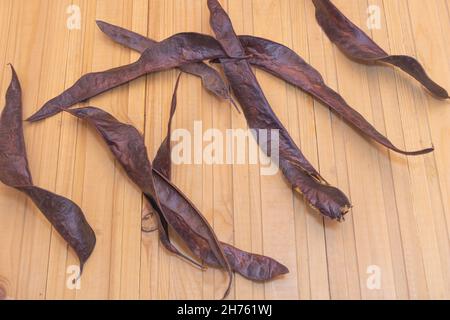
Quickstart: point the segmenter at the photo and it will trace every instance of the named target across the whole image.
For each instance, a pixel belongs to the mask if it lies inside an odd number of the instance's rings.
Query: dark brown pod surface
[[[319,72],[307,63],[297,54],[294,51],[287,47],[269,40],[251,36],[240,36],[239,39],[246,49],[247,54],[250,56],[249,61],[251,64],[276,76],[308,93],[326,105],[366,136],[394,151],[407,155],[419,155],[432,152],[433,148],[410,152],[402,150],[398,148],[372,125],[358,112],[354,109],[336,92],[327,86]]]
[[[310,94],[317,99],[329,107],[363,134],[390,149],[403,154],[410,155],[417,155],[427,153],[433,151],[433,148],[410,152],[399,149],[382,134],[378,131],[359,113],[354,109],[348,105],[346,101],[336,92],[327,86],[319,72],[303,60],[299,55],[289,48],[281,44],[262,38],[251,36],[239,36],[239,39],[244,47],[250,64],[262,69]],[[154,46],[157,42],[129,30],[103,22],[97,22],[101,30],[114,41],[134,50],[141,52],[148,48]],[[189,73],[186,69],[194,69],[208,67],[204,64],[198,63],[182,66],[182,70]],[[209,77],[206,69],[202,77],[206,78],[204,85],[207,83],[213,83],[218,80],[222,81],[220,77]],[[217,89],[223,88],[223,85],[212,86]]]
[[[247,60],[221,59],[221,63],[235,95],[242,107],[250,128],[275,130],[279,131],[279,165],[287,179],[297,191],[303,194],[308,203],[324,215],[332,219],[341,220],[351,207],[349,200],[341,191],[328,185],[301,152],[273,111],[266,98]],[[230,19],[217,0],[208,0],[208,6],[211,13],[210,24],[225,51],[231,56],[240,56],[245,55],[245,51],[240,41],[235,34]],[[271,145],[271,137],[268,137],[268,145]],[[221,41],[224,37],[228,40]]]
[[[111,151],[132,181],[141,189],[155,210],[159,214],[170,224],[171,220],[170,214],[163,208],[161,199],[165,199],[161,196],[161,191],[155,183],[153,175],[153,169],[149,159],[142,135],[132,126],[120,122],[108,113],[100,109],[93,107],[87,107],[67,111],[77,117],[85,120],[96,129],[105,141]],[[204,220],[201,226],[210,249],[220,264],[223,269],[229,273],[229,282],[228,287],[224,296],[228,296],[232,281],[232,277],[231,268],[213,231],[209,224]],[[185,234],[183,230],[173,228],[181,237]]]
[[[171,131],[173,119],[175,115],[177,106],[177,93],[181,77],[181,73],[177,79],[172,98],[168,124],[167,134],[161,145],[153,162],[154,168],[160,172],[164,176],[171,181]]]
[[[171,195],[162,187],[160,195],[165,210],[172,212],[172,223],[178,225],[187,233],[185,237],[188,245],[192,252],[197,252],[196,256],[201,256],[203,260],[207,265],[215,267],[220,267],[219,263],[213,254],[209,251],[205,245],[204,234],[202,230],[202,220],[205,219],[200,212],[183,194],[182,192],[175,188],[181,198],[175,201],[165,200],[165,198],[170,199]],[[233,270],[234,271],[251,280],[258,281],[264,281],[272,279],[278,276],[290,272],[287,268],[273,259],[268,257],[245,252],[222,242],[221,244],[225,254]],[[177,106],[177,90],[179,83],[180,77],[178,77],[172,100],[167,135],[160,147],[154,160],[155,180],[161,183],[156,182],[156,186],[163,185],[171,180],[171,127]],[[175,211],[180,207],[184,207],[187,219],[183,220]],[[184,199],[187,204],[182,204]]]
[[[5,184],[23,192],[32,200],[53,226],[75,252],[80,260],[80,270],[82,271],[84,265],[90,256],[94,249],[96,241],[95,233],[89,225],[81,209],[74,203],[68,199],[33,185],[32,179],[27,160],[22,121],[22,110],[21,89],[20,84],[15,71],[11,65],[12,73],[12,80],[6,95],[6,105],[1,115],[0,122],[0,181]]]
[[[161,71],[178,67],[195,62],[200,62],[204,60],[213,59],[223,56],[223,51],[217,41],[210,41],[214,38],[194,33],[181,33],[171,37],[144,51],[139,60],[131,64],[101,72],[90,73],[83,76],[71,87],[58,96],[45,103],[43,107],[36,113],[27,120],[32,122],[42,120],[58,113],[80,102],[85,101],[102,93],[129,82],[146,74]]]
[[[398,67],[413,77],[418,81],[434,95],[439,98],[444,99],[450,98],[447,91],[436,83],[429,77],[421,64],[414,58],[408,56],[398,55],[391,56],[375,43],[372,39],[353,23],[329,0],[312,0],[316,8],[316,17],[319,24],[332,42],[345,54],[350,58],[360,62],[369,63],[386,63]]]
[[[203,86],[208,90],[220,98],[225,99],[231,99],[229,89],[218,72],[213,68],[202,62],[197,62],[180,66],[179,69],[184,72],[201,78]],[[109,37],[116,42],[126,46],[141,53],[159,43],[129,30],[101,21],[97,21],[97,24],[101,31],[105,33]]]
[[[198,258],[214,267],[219,267],[227,270],[228,258],[207,221],[189,200],[161,173],[152,167],[147,155],[143,139],[137,130],[131,126],[121,123],[105,112],[97,108],[90,107],[70,110],[71,114],[86,120],[96,128],[108,145],[129,176],[146,194],[150,201],[159,201],[162,214],[167,222],[176,232]],[[231,251],[235,262],[239,262],[239,265],[231,265],[233,270],[251,279],[252,275],[258,274],[272,276],[269,278],[261,278],[253,280],[267,281],[278,275],[286,273],[288,269],[270,258],[263,259],[236,249]],[[256,265],[242,261],[243,257],[250,257],[262,264]],[[151,175],[148,169],[152,170]]]

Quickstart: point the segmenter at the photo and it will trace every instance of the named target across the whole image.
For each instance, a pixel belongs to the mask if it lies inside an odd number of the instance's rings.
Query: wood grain
[[[311,210],[291,189],[281,175],[261,177],[259,165],[227,165],[199,163],[174,167],[174,181],[204,213],[221,239],[245,250],[272,256],[288,266],[291,274],[267,284],[253,283],[237,276],[229,299],[450,299],[450,153],[447,146],[450,133],[450,103],[433,99],[416,83],[402,73],[387,67],[368,67],[349,61],[330,42],[315,21],[313,5],[308,0],[221,0],[232,19],[238,33],[266,37],[291,47],[322,73],[327,83],[401,148],[418,149],[434,144],[436,153],[413,159],[390,152],[366,140],[321,104],[298,90],[259,70],[256,74],[272,106],[306,155],[327,179],[349,195],[355,207],[344,223],[325,221]],[[159,243],[156,233],[141,233],[141,217],[149,212],[148,206],[99,138],[83,123],[65,113],[24,128],[31,168],[36,184],[71,198],[82,207],[97,235],[97,246],[85,270],[79,291],[67,287],[68,267],[76,264],[76,258],[61,238],[33,205],[17,192],[0,184],[0,298],[29,299],[219,299],[227,282],[224,273],[216,270],[200,271],[168,253]],[[1,0],[0,5],[0,66],[13,62],[22,83],[25,116],[29,116],[46,101],[68,87],[84,73],[111,68],[137,60],[137,54],[110,41],[96,27],[95,20],[99,19],[120,25],[159,40],[181,31],[211,32],[206,2],[201,0]],[[430,0],[425,7],[421,0],[334,0],[337,6],[386,50],[394,54],[408,54],[418,58],[437,82],[450,89],[450,5],[448,0]],[[144,133],[150,156],[154,156],[165,134],[171,96],[177,72],[173,70],[147,76],[89,101],[90,105],[102,107],[123,121],[133,124]],[[194,121],[201,121],[203,129],[247,129],[245,119],[226,102],[219,101],[203,89],[198,79],[183,74],[174,127],[194,131]],[[377,5],[381,11],[381,28],[369,30],[366,24],[368,5]],[[67,26],[70,5],[80,9],[81,28],[70,30]],[[381,271],[381,288],[374,289],[367,285],[373,268]],[[0,75],[0,95],[4,95],[10,79],[8,69],[3,66]]]

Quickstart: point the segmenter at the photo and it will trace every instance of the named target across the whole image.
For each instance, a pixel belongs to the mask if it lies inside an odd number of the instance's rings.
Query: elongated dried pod
[[[197,252],[197,256],[201,256],[204,262],[208,265],[215,267],[221,267],[216,258],[209,252],[205,248],[201,221],[205,219],[200,212],[179,190],[175,188],[181,197],[178,201],[164,201],[169,196],[174,196],[167,193],[167,188],[161,188],[160,199],[164,207],[173,214],[173,219],[172,223],[180,225],[182,229],[191,234],[185,238],[189,239],[190,247],[193,252]],[[245,252],[225,243],[220,242],[226,256],[229,261],[233,271],[237,272],[248,279],[256,281],[264,281],[272,279],[278,276],[289,272],[287,268],[271,258],[260,255]],[[164,185],[164,180],[171,181],[171,129],[173,118],[175,114],[177,106],[177,91],[179,84],[180,77],[178,77],[172,99],[168,127],[167,135],[159,149],[153,163],[156,174],[154,176],[157,188]],[[178,207],[185,207],[184,214],[185,219],[179,216],[176,211]],[[185,200],[189,206],[182,205]],[[161,179],[161,185],[157,182]]]
[[[102,136],[111,151],[132,181],[141,189],[157,213],[164,217],[164,221],[171,222],[171,217],[161,204],[160,190],[156,188],[153,173],[152,165],[148,157],[147,151],[143,141],[143,138],[135,127],[120,122],[108,113],[100,109],[92,107],[87,107],[73,110],[68,110],[72,115],[85,120]],[[229,281],[224,297],[228,295],[231,287],[233,276],[230,266],[212,228],[205,220],[202,229],[204,231],[205,239],[212,253],[216,258],[220,265],[229,274]],[[184,234],[178,230],[175,230],[182,238]]]
[[[167,213],[163,214],[168,211],[160,205],[159,199],[155,200],[154,196],[146,195],[147,200],[150,202],[153,208],[156,212],[156,217],[158,225],[159,234],[161,243],[165,246],[166,249],[195,266],[201,269],[205,269],[204,267],[192,259],[180,252],[172,243],[170,239],[169,230],[169,224],[166,219]],[[175,102],[176,105],[176,93],[180,81],[181,75],[180,73],[176,82],[175,91],[173,97],[172,106]],[[171,118],[173,117],[173,113],[171,111]],[[171,143],[166,141],[162,143]],[[170,126],[171,121],[168,125]],[[171,108],[174,110],[174,107]]]
[[[249,56],[249,62],[253,65],[270,73],[278,77],[308,93],[326,105],[337,114],[358,130],[362,134],[388,148],[396,152],[407,155],[420,155],[432,152],[435,148],[429,148],[411,152],[402,150],[398,148],[372,125],[358,112],[349,105],[342,96],[326,85],[320,73],[310,65],[305,62],[301,57],[288,47],[266,39],[250,36],[240,36],[239,38]]]
[[[71,87],[58,96],[45,103],[43,107],[36,113],[27,120],[32,122],[42,120],[58,113],[80,102],[85,101],[102,93],[129,82],[146,74],[161,71],[178,67],[195,62],[217,58],[223,56],[223,51],[217,41],[211,41],[212,37],[191,33],[180,33],[169,38],[146,50],[136,62],[120,67],[101,72],[90,73],[83,76]]]
[[[433,148],[410,152],[399,149],[395,145],[368,122],[361,114],[351,107],[348,104],[337,92],[327,86],[319,72],[303,60],[299,55],[289,48],[281,44],[262,38],[244,35],[238,37],[244,47],[248,58],[249,63],[295,86],[308,93],[329,107],[336,113],[366,136],[394,151],[408,155],[417,155],[427,153],[433,151]],[[100,29],[113,40],[118,43],[142,53],[148,48],[153,46],[158,42],[124,28],[103,22],[98,22]],[[184,66],[185,67],[195,67],[203,65],[198,63]]]
[[[230,267],[235,271],[250,279],[262,281],[270,280],[277,276],[288,272],[286,268],[274,260],[269,258],[250,254],[220,243],[206,220],[184,194],[171,183],[164,175],[153,168],[148,158],[143,138],[134,127],[121,123],[107,113],[97,108],[89,107],[77,109],[67,110],[73,115],[87,121],[96,128],[128,175],[142,190],[154,208],[158,208],[165,220],[177,233],[195,255],[204,262],[214,267],[219,267],[227,271],[230,265],[228,261],[236,263]],[[230,285],[225,295],[229,292]]]
[[[413,57],[402,55],[390,55],[379,46],[366,34],[346,17],[330,0],[313,0],[316,10],[316,18],[319,24],[332,42],[346,55],[350,58],[357,61],[370,64],[377,63],[383,63],[392,65],[401,69],[410,75],[418,81],[435,96],[442,99],[450,99],[448,92],[429,77],[421,64]]]
[[[38,187],[34,186],[29,168],[23,132],[22,119],[22,108],[21,87],[16,73],[11,64],[12,76],[11,83],[6,94],[6,104],[0,118],[0,181],[6,185],[16,189],[26,194],[35,204],[58,232],[75,252],[79,258],[80,264],[80,272],[82,272],[84,265],[94,250],[96,239],[94,232],[88,223],[81,209],[74,203],[68,199]]]
[[[184,72],[201,78],[203,86],[209,91],[221,99],[230,100],[234,105],[234,102],[231,97],[228,87],[218,72],[213,68],[202,62],[198,62],[180,66],[179,69]],[[126,43],[128,47],[141,53],[159,43],[150,39],[149,39],[129,30],[113,25],[103,21],[97,20],[96,22],[100,30],[118,43],[124,44]]]
[[[234,87],[242,94],[240,102],[243,106],[242,100],[245,95],[246,101],[248,107],[244,113],[251,127],[258,129],[272,129],[279,130],[281,135],[280,148],[280,166],[288,179],[292,184],[296,190],[303,194],[310,204],[325,215],[331,218],[340,220],[350,207],[349,201],[344,194],[335,188],[329,186],[326,182],[307,160],[295,144],[281,123],[276,117],[266,99],[253,74],[248,66],[247,74],[252,74],[246,79],[250,79],[251,85],[242,84],[242,87],[237,78]],[[143,50],[145,46],[149,45],[153,41],[148,41],[143,37],[136,34],[132,36],[133,41],[129,42],[129,37],[119,29],[111,28],[103,30],[113,39],[138,50]],[[237,51],[227,55],[238,57],[248,57],[244,51]],[[216,41],[207,36],[204,36],[203,42]],[[254,106],[255,102],[251,97],[256,97],[257,105],[261,106],[259,110]],[[245,91],[250,87],[254,90],[249,94]],[[239,71],[233,74],[238,78],[240,78]],[[196,34],[195,37],[201,37],[201,35]],[[221,58],[227,58],[223,54]],[[243,60],[241,64],[247,64]],[[258,117],[252,116],[258,113]],[[134,44],[139,42],[139,46]],[[208,46],[213,47],[212,43]]]
[[[231,59],[220,59],[221,63],[234,93],[242,108],[250,128],[277,130],[279,134],[279,165],[288,181],[292,184],[295,190],[303,194],[308,203],[324,215],[333,219],[341,220],[351,207],[349,200],[340,190],[330,186],[325,181],[304,156],[273,111],[247,61]],[[246,56],[245,50],[233,29],[231,21],[226,13],[220,5],[218,1],[208,0],[208,6],[211,13],[210,22],[212,28],[228,55],[233,56]]]

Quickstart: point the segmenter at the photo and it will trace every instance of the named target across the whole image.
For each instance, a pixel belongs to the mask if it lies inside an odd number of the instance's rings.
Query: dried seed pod
[[[88,223],[81,209],[74,203],[68,199],[38,187],[34,186],[28,164],[24,139],[22,121],[22,108],[21,87],[16,72],[11,65],[12,73],[12,79],[6,95],[6,105],[0,117],[0,180],[1,182],[26,194],[35,204],[58,232],[75,252],[79,258],[80,264],[80,272],[82,272],[84,265],[94,250],[96,239],[94,232]]]
[[[319,24],[332,42],[346,55],[350,58],[359,62],[367,63],[371,64],[376,63],[384,63],[392,65],[401,69],[413,77],[418,81],[434,95],[439,98],[446,99],[450,98],[447,91],[436,83],[429,77],[421,64],[414,58],[403,55],[390,55],[379,46],[366,34],[346,17],[330,0],[313,0],[316,10],[316,18]]]
[[[417,151],[405,151],[398,148],[372,125],[358,112],[354,109],[336,92],[327,86],[319,72],[307,63],[297,54],[292,50],[278,43],[265,39],[249,36],[240,36],[239,39],[246,49],[247,54],[252,57],[248,60],[251,64],[272,74],[278,77],[308,93],[323,103],[354,127],[361,133],[371,139],[396,152],[407,155],[419,155],[428,153],[434,151],[433,147]]]

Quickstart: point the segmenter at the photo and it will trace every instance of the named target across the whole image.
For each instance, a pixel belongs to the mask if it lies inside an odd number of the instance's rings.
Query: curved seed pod
[[[210,249],[204,246],[207,245],[204,225],[206,220],[200,212],[190,201],[187,197],[162,174],[155,169],[154,174],[155,185],[162,204],[166,212],[170,212],[168,220],[171,226],[173,227],[195,255],[201,258],[203,262],[212,267],[220,267],[219,261]],[[243,251],[225,243],[221,242],[220,243],[226,257],[230,264],[232,270],[238,273],[248,279],[256,281],[268,281],[289,272],[287,268],[275,260],[269,257],[257,255]],[[182,227],[177,227],[177,224]]]
[[[200,212],[175,186],[173,190],[168,189],[167,184],[171,179],[171,125],[176,111],[177,103],[177,93],[180,77],[178,77],[172,100],[167,135],[160,147],[154,160],[154,173],[155,184],[159,192],[160,200],[165,210],[172,213],[172,220],[171,225],[179,225],[178,229],[182,229],[185,234],[184,239],[191,251],[202,257],[203,261],[207,264],[214,267],[220,267],[219,263],[215,257],[205,244],[205,236],[202,230],[202,220],[205,219]],[[228,260],[233,270],[248,279],[256,281],[264,281],[272,279],[280,275],[288,273],[290,271],[283,265],[271,258],[242,251],[230,245],[221,242],[221,245]],[[180,208],[185,208],[185,210],[179,211],[184,213],[182,217],[176,211]],[[176,194],[180,195],[177,200]]]
[[[266,39],[249,36],[240,36],[239,38],[246,50],[247,54],[252,57],[248,60],[251,64],[272,74],[299,88],[308,93],[329,107],[349,123],[359,130],[363,134],[390,149],[399,153],[407,155],[419,155],[432,152],[433,148],[410,152],[399,149],[388,139],[374,127],[358,112],[348,105],[346,101],[336,92],[327,86],[319,72],[307,63],[297,54],[292,50],[283,45]]]
[[[164,216],[167,216],[167,211],[164,207],[160,208],[155,199],[145,194],[144,195],[147,200],[152,206],[153,210],[156,210],[157,229],[153,231],[159,230],[159,239],[163,245],[168,251],[189,263],[193,265],[193,266],[202,270],[206,270],[206,268],[191,258],[180,252],[176,246],[172,243],[170,239],[169,228],[169,224]]]
[[[153,180],[156,193],[166,220],[188,246],[197,257],[213,267],[219,267],[226,270],[220,256],[211,244],[215,238],[211,233],[211,228],[206,220],[185,195],[162,174],[153,168],[152,176],[148,176],[148,170],[139,170],[141,156],[130,155],[125,145],[135,145],[134,150],[142,150],[142,145],[145,148],[143,139],[138,131],[115,120],[109,115],[99,109],[90,107],[78,109],[68,110],[71,114],[87,120],[95,126],[103,118],[107,118],[112,128],[116,126],[125,126],[131,129],[126,135],[100,133],[109,146],[120,146],[114,153],[132,180],[143,190],[147,189],[145,181]],[[265,281],[271,280],[275,277],[288,272],[286,268],[271,258],[254,255],[236,249],[232,249],[220,242],[220,250],[227,248],[226,259],[236,264],[231,266],[233,270],[250,279]],[[137,170],[138,175],[130,172],[130,170]],[[143,164],[148,167],[148,158]],[[188,226],[190,230],[185,230],[182,226]],[[257,274],[265,276],[255,279]],[[118,156],[120,150],[124,157]],[[198,249],[206,246],[207,249]],[[252,261],[260,264],[251,264]],[[123,141],[119,144],[116,140]]]
[[[90,73],[83,76],[70,88],[66,90],[61,94],[47,102],[40,110],[27,120],[32,122],[42,120],[58,113],[80,102],[85,101],[104,92],[129,82],[139,77],[149,73],[170,69],[194,62],[199,62],[204,60],[213,59],[223,56],[223,51],[217,41],[211,41],[212,37],[193,33],[180,33],[169,38],[150,48],[145,50],[137,62],[128,65],[102,72]]]
[[[235,271],[239,273],[246,278],[255,281],[264,281],[264,279],[272,279],[281,275],[289,273],[289,271],[286,267],[275,260],[269,257],[246,252],[238,249],[228,244],[222,243],[222,247],[227,258]],[[211,266],[217,266],[218,264],[213,255],[208,255],[208,259],[204,262]]]
[[[341,220],[351,207],[349,200],[341,191],[328,185],[325,181],[304,156],[273,111],[247,61],[241,60],[222,59],[221,63],[235,95],[242,107],[250,128],[256,129],[261,128],[279,131],[279,165],[288,181],[293,185],[294,189],[303,194],[308,203],[327,217],[334,219]],[[211,13],[210,25],[219,39],[227,39],[220,42],[229,56],[240,56],[245,55],[245,51],[241,43],[235,34],[230,19],[217,0],[208,0],[208,6]]]
[[[168,125],[168,129],[167,134],[161,145],[153,162],[154,168],[164,175],[167,179],[171,180],[171,131],[173,119],[176,112],[177,104],[177,93],[181,77],[181,72],[177,79],[172,98],[169,118]]]
[[[221,242],[222,248],[233,270],[249,280],[256,281],[267,281],[275,278],[281,275],[289,273],[287,268],[272,258],[243,251],[226,243]],[[203,262],[212,267],[219,268],[221,267],[215,256],[208,247],[207,242],[198,229],[182,217],[174,211],[163,205],[164,210],[171,213],[170,217],[172,226],[183,231],[182,237],[189,248],[196,256],[202,257]],[[164,177],[160,174],[161,177],[164,181]]]
[[[353,23],[329,0],[313,0],[316,10],[316,17],[319,24],[332,42],[345,54],[350,58],[365,63],[386,63],[398,67],[413,77],[418,81],[434,95],[439,98],[444,99],[450,98],[447,91],[436,83],[429,77],[421,64],[415,59],[409,56],[397,55],[391,56],[375,43],[372,39]]]
[[[207,2],[208,8],[210,12],[210,24],[217,39],[226,53],[228,57],[242,57],[246,55],[245,50],[242,45],[238,39],[233,27],[232,28],[232,23],[227,13],[223,9],[218,1],[214,1],[208,0]]]
[[[71,110],[66,110],[71,114],[86,121],[95,128],[105,141],[113,154],[122,166],[129,177],[143,192],[151,203],[152,207],[165,219],[160,219],[169,222],[167,212],[162,209],[159,192],[155,187],[155,183],[153,177],[153,169],[148,157],[147,151],[141,134],[132,126],[121,123],[108,113],[100,109],[91,107]],[[230,290],[232,282],[232,272],[227,260],[211,227],[206,223],[202,226],[205,233],[210,249],[216,257],[223,269],[229,273],[229,283],[225,295],[226,297]],[[169,250],[173,252],[174,247],[169,244]],[[178,234],[180,230],[175,230]],[[164,235],[163,242],[166,236]]]
[[[245,49],[250,64],[266,71],[281,79],[282,79],[308,93],[329,107],[335,112],[359,130],[363,134],[392,150],[407,155],[418,155],[427,153],[433,151],[433,148],[410,152],[404,151],[398,148],[383,135],[378,131],[359,113],[347,104],[347,102],[336,92],[327,86],[319,72],[307,63],[297,54],[289,48],[281,44],[262,38],[251,36],[240,36],[238,37]],[[129,48],[142,52],[146,49],[156,44],[157,42],[138,34],[120,27],[103,22],[98,22],[100,29],[113,40]],[[184,69],[201,67],[205,64],[198,63],[186,65],[182,67],[183,71],[188,72]],[[213,78],[203,83],[214,83]]]
[[[21,89],[17,74],[11,65],[12,73],[12,79],[6,95],[6,105],[1,115],[0,122],[0,181],[3,183],[24,193],[32,200],[53,226],[75,252],[79,258],[80,264],[80,272],[82,272],[84,265],[90,256],[94,249],[96,241],[95,233],[89,225],[81,209],[74,203],[68,199],[33,185],[32,178],[29,168],[26,153],[22,122],[22,110]]]
[[[114,155],[120,163],[131,180],[137,184],[151,202],[152,206],[164,217],[165,221],[170,222],[170,216],[162,208],[160,200],[160,189],[155,187],[152,168],[143,139],[139,132],[132,126],[121,123],[109,114],[97,108],[91,107],[67,111],[80,118],[85,120],[95,128],[103,138]],[[210,225],[204,220],[201,226],[207,240],[210,249],[222,267],[229,274],[229,282],[224,297],[228,295],[231,287],[233,275],[230,266],[216,237]],[[175,229],[175,230],[181,237],[183,233]]]
[[[205,88],[220,98],[232,101],[229,89],[220,75],[215,69],[202,62],[187,64],[179,67],[180,70],[184,72],[198,77],[202,79],[202,83]],[[116,42],[126,46],[141,53],[159,43],[150,39],[149,39],[129,30],[98,20],[96,22],[100,30]]]
[[[154,201],[154,200],[147,196],[147,200],[151,203],[153,208],[157,213],[158,227],[160,236],[160,240],[167,249],[173,253],[181,257],[191,263],[195,266],[200,268],[205,270],[205,268],[190,258],[179,252],[179,250],[171,243],[169,233],[169,224],[166,219],[167,214],[162,214],[168,211],[163,208],[163,212],[162,212],[158,205]],[[173,95],[172,102],[170,117],[169,126],[168,130],[171,131],[171,126],[173,115],[174,117],[177,96],[176,95],[180,80],[182,74],[180,73],[176,82],[175,90]],[[170,161],[170,155],[169,158],[165,157],[160,157],[158,161],[161,162],[165,162]],[[164,146],[170,148],[170,140],[165,139],[163,143]],[[156,159],[154,165],[157,166]],[[161,164],[162,166],[166,164]]]

